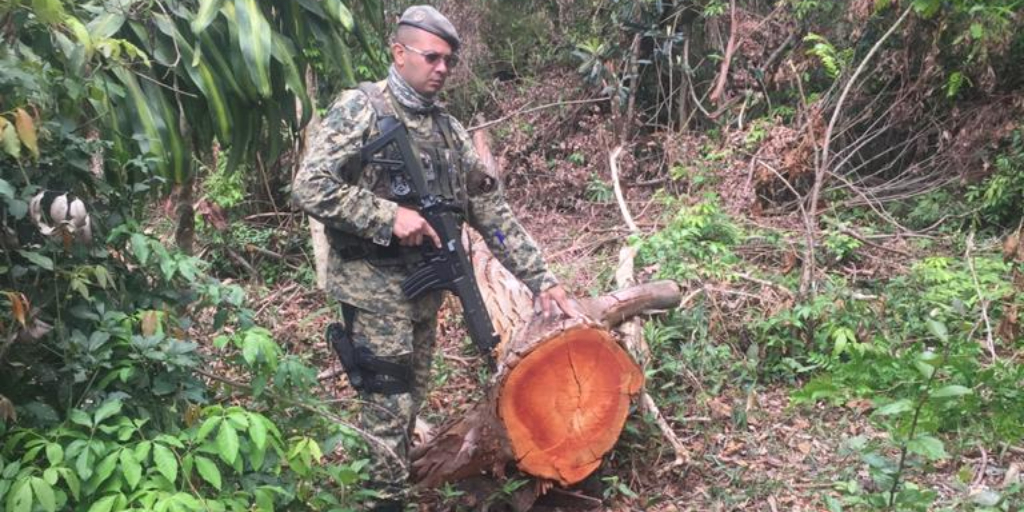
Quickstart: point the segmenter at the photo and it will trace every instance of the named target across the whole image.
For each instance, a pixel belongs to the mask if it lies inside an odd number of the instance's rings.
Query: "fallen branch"
[[[873,46],[848,80],[838,100],[824,135],[820,157],[817,163],[813,185],[810,193],[808,211],[812,221],[816,220],[818,203],[823,182],[830,163],[829,154],[830,145],[834,130],[840,116],[847,97],[868,63],[880,49],[883,44],[896,30],[909,15],[914,7],[909,4],[900,17]],[[804,262],[805,274],[802,278],[807,276],[806,269],[810,268],[813,274],[813,257]],[[801,292],[806,291],[807,283],[801,282]]]
[[[875,243],[869,240],[859,233],[851,229],[844,227],[839,227],[839,231],[869,246],[903,256],[909,258],[913,256],[905,251],[904,251],[888,246]]]
[[[494,120],[490,121],[468,128],[467,131],[472,132],[498,124],[514,117],[527,114],[549,108],[575,104],[596,103],[610,100],[612,98],[604,95],[604,97],[581,100],[574,100],[555,102],[528,109],[516,111]]]
[[[672,429],[644,385],[641,391],[641,405],[646,412],[652,416],[665,438],[674,450],[675,458],[670,467],[677,467],[687,463],[691,458],[689,452]],[[636,359],[644,365],[649,358],[649,349],[643,338],[641,319],[635,318],[624,323],[619,329],[624,343]],[[624,246],[619,254],[620,260],[615,273],[616,284],[621,289],[635,284],[634,273],[634,262],[637,251],[635,247]],[[630,214],[622,197],[617,174],[617,158],[623,147],[617,146],[610,154],[613,182],[621,212],[631,232],[640,233]],[[685,305],[685,299],[680,303]]]
[[[629,211],[622,192],[618,175],[618,158],[624,148],[620,145],[614,148],[609,154],[609,164],[611,172],[614,192],[621,213],[630,231],[634,233],[639,233],[639,230]]]
[[[256,282],[261,281],[260,275],[249,262],[232,249],[226,246],[224,248],[230,259],[234,261],[246,271]]]
[[[710,96],[710,100],[715,104],[720,104],[724,93],[730,66],[736,48],[737,26],[737,12],[735,0],[730,0],[731,9],[730,34],[723,60],[721,64],[716,86]]]

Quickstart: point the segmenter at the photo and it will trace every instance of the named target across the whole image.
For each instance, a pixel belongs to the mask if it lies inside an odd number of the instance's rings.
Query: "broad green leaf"
[[[92,39],[97,40],[108,39],[118,32],[126,21],[126,17],[123,13],[114,11],[107,11],[89,22],[86,27]]]
[[[195,460],[196,468],[201,477],[219,491],[222,489],[222,483],[221,474],[215,462],[206,457],[200,456],[196,456]]]
[[[117,495],[110,495],[96,502],[89,508],[88,512],[111,512],[114,506]]]
[[[122,409],[122,402],[119,400],[111,400],[104,403],[94,414],[94,424],[98,425],[108,418],[119,413]]]
[[[921,455],[931,460],[935,460],[944,459],[948,457],[943,444],[940,440],[932,436],[926,435],[921,435],[910,441],[907,446],[908,451]]]
[[[91,449],[87,448],[81,451],[78,456],[75,463],[75,469],[79,478],[83,481],[89,480],[94,472],[93,465],[95,458]]]
[[[47,459],[51,466],[59,465],[64,459],[64,452],[62,446],[57,443],[49,443],[46,447],[45,454],[46,452]]]
[[[35,252],[19,250],[18,253],[33,264],[46,270],[53,271],[54,267],[53,260],[46,256]]]
[[[32,0],[31,4],[32,10],[38,19],[44,23],[49,24],[59,23],[64,17],[64,9],[60,0]]]
[[[200,0],[199,8],[197,13],[191,24],[192,32],[197,35],[201,34],[214,19],[220,10],[225,0]]]
[[[250,423],[248,414],[243,410],[232,410],[227,415],[228,420],[236,430],[245,430],[249,428]]]
[[[69,418],[73,423],[89,428],[93,427],[92,418],[88,414],[83,411],[79,409],[73,409],[69,414]]]
[[[972,393],[972,389],[959,385],[948,385],[937,390],[931,394],[931,398],[947,398],[964,396]]]
[[[944,323],[938,321],[933,319],[928,319],[927,324],[929,332],[943,343],[948,342],[948,332],[946,327]]]
[[[97,488],[112,475],[117,466],[118,456],[118,452],[113,452],[104,457],[97,466],[92,479],[88,484],[90,488]]]
[[[925,378],[929,378],[933,375],[935,370],[934,366],[920,360],[915,360],[914,363],[915,366],[918,370]]]
[[[48,512],[56,512],[56,502],[53,489],[51,485],[41,478],[37,477],[33,477],[31,480],[31,486],[37,502],[42,509]]]
[[[224,83],[226,83],[232,94],[239,99],[256,100],[255,96],[250,98],[246,92],[239,84],[228,60],[224,56],[218,43],[211,35],[211,32],[204,32],[200,37],[203,56],[207,57],[218,78]],[[226,143],[231,141],[223,141]]]
[[[266,453],[266,449],[261,449],[255,446],[248,454],[250,463],[255,470],[259,471],[262,467],[265,461]]]
[[[200,442],[206,439],[213,430],[220,424],[223,419],[223,416],[214,416],[206,419],[197,431],[196,440]]]
[[[136,459],[141,462],[145,462],[149,456],[152,449],[153,443],[150,441],[144,441],[135,446],[134,452]]]
[[[323,19],[327,19],[327,15],[325,11],[322,3],[317,0],[297,0],[298,4],[311,13]]]
[[[238,456],[239,448],[239,439],[237,433],[234,428],[230,426],[227,422],[222,422],[217,435],[216,442],[218,449],[218,453],[223,461],[231,465]]]
[[[225,143],[230,140],[230,115],[227,109],[227,104],[221,89],[221,80],[215,76],[214,72],[200,53],[195,51],[189,41],[182,35],[173,22],[165,15],[160,14],[153,16],[161,30],[161,31],[174,39],[183,58],[182,64],[190,78],[206,99],[210,114],[214,121],[218,138]]]
[[[136,137],[143,152],[151,154],[157,157],[157,167],[161,174],[167,176],[170,172],[170,167],[167,162],[164,142],[157,124],[157,116],[152,109],[135,76],[127,69],[116,65],[112,70],[113,74],[123,83],[131,100],[131,110],[135,117],[135,122],[143,137]]]
[[[69,468],[59,468],[58,470],[63,478],[68,489],[70,490],[73,497],[78,500],[80,496],[80,481],[74,472]]]
[[[185,444],[175,436],[170,435],[166,434],[160,434],[155,437],[154,441],[165,444],[165,445],[183,450],[186,448]]]
[[[113,282],[108,271],[104,266],[100,265],[96,265],[93,269],[94,275],[96,278],[96,283],[103,289],[107,289],[108,285],[113,285]]]
[[[326,12],[330,19],[338,23],[347,31],[352,31],[354,26],[353,16],[346,6],[339,0],[324,0],[323,4]]]
[[[274,493],[270,488],[264,487],[259,487],[254,491],[257,510],[261,512],[274,512]]]
[[[6,153],[15,158],[19,158],[21,145],[15,128],[6,118],[0,116],[0,140]]]
[[[172,450],[161,444],[155,444],[153,447],[154,462],[159,472],[166,478],[173,483],[176,478],[178,470],[178,461]]]
[[[27,479],[22,478],[17,481],[11,489],[6,501],[7,507],[11,512],[30,512],[32,503],[32,488]]]
[[[3,179],[0,179],[0,197],[4,197],[6,199],[13,199],[15,196],[15,191],[12,185],[7,181]],[[6,121],[0,121],[1,123]]]
[[[40,155],[38,146],[37,133],[33,119],[24,109],[18,108],[15,112],[15,125],[18,136],[22,143],[32,154],[34,158],[38,159]]]
[[[166,96],[168,90],[149,81],[141,85],[147,99],[159,115],[158,127],[165,141],[167,153],[160,155],[168,161],[170,173],[167,177],[172,179],[174,184],[181,184],[186,181],[190,173],[189,165],[191,158],[179,128],[180,123],[178,110],[174,108]]]
[[[256,0],[234,0],[234,10],[237,17],[239,45],[244,58],[248,65],[249,73],[258,90],[261,97],[269,98],[271,94],[270,61],[271,57],[272,35],[273,30],[264,16],[259,4]]]
[[[121,463],[121,468],[126,482],[131,490],[134,490],[140,481],[142,473],[142,468],[140,463],[136,457],[134,450],[128,449],[124,449],[120,451],[119,459]]]
[[[131,246],[134,255],[141,265],[146,265],[147,262],[151,253],[148,237],[140,233],[133,233],[130,238]]]
[[[249,435],[257,449],[264,450],[267,446],[267,430],[261,418],[257,417],[253,417],[250,422]]]
[[[313,106],[305,88],[305,84],[294,58],[295,51],[291,41],[275,32],[273,36],[273,46],[272,53],[274,57],[284,68],[285,82],[289,90],[298,97],[302,105],[302,118],[300,122],[300,127],[306,125],[311,117]]]
[[[338,63],[344,82],[350,86],[355,86],[357,81],[354,68],[352,62],[352,56],[348,46],[341,35],[336,31],[332,31],[330,36],[335,58]]]
[[[87,61],[91,60],[94,50],[93,41],[86,26],[73,16],[67,16],[64,20],[65,25],[67,25],[78,42],[79,46],[84,50],[84,60]]]
[[[879,408],[875,412],[876,414],[885,416],[888,415],[893,415],[913,410],[914,405],[909,399],[901,399]]]

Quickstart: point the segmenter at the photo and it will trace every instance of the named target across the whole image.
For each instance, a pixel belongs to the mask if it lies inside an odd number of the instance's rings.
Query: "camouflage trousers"
[[[396,363],[411,365],[413,378],[410,392],[389,395],[363,392],[360,397],[366,402],[361,409],[360,420],[362,428],[380,439],[401,459],[401,463],[372,444],[373,452],[369,468],[372,487],[388,499],[404,499],[408,486],[408,471],[410,442],[416,417],[429,389],[431,364],[436,341],[437,313],[436,301],[425,301],[416,311],[413,319],[384,315],[364,310],[357,311],[352,332],[354,343],[365,344],[379,358]]]

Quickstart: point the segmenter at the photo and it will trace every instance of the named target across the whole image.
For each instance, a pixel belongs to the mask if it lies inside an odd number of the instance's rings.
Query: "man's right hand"
[[[397,212],[393,229],[393,233],[399,240],[401,245],[406,246],[418,246],[422,244],[425,238],[432,240],[435,247],[441,248],[441,242],[439,237],[435,231],[426,220],[422,217],[418,211],[408,208],[400,206]]]

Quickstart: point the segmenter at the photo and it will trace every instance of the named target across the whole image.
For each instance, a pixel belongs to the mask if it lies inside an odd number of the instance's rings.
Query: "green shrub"
[[[731,249],[740,241],[741,232],[718,206],[715,195],[708,195],[703,202],[680,208],[666,227],[648,238],[639,241],[638,261],[644,265],[657,265],[659,278],[682,280],[692,279],[699,276],[722,277],[730,267],[739,261]]]

